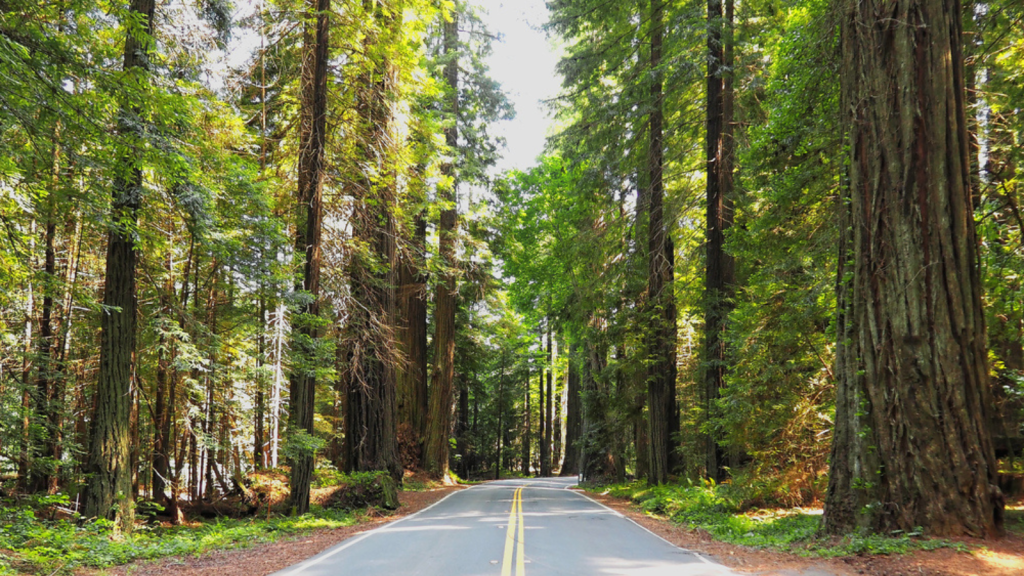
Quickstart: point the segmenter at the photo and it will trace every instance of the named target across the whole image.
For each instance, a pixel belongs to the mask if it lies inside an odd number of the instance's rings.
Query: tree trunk
[[[582,436],[583,440],[580,450],[579,472],[583,480],[590,482],[609,475],[613,470],[608,450],[611,443],[607,433],[608,403],[609,398],[603,385],[599,382],[597,377],[605,367],[605,361],[602,352],[594,345],[588,342],[585,346],[586,359],[583,365],[582,374],[583,403],[582,418]]]
[[[541,394],[543,399],[541,407],[541,416],[542,425],[540,455],[540,476],[546,477],[551,475],[551,451],[552,421],[551,417],[552,411],[552,375],[551,370],[552,348],[552,338],[551,321],[549,317],[546,322],[547,326],[546,361],[542,367],[542,373],[543,377],[541,389]]]
[[[455,244],[457,229],[457,173],[454,165],[449,163],[442,167],[442,172],[451,182],[439,188],[440,200],[448,205],[441,210],[439,233],[439,255],[445,269],[443,280],[438,283],[435,313],[435,365],[430,393],[429,422],[427,428],[425,448],[425,468],[432,476],[444,478],[448,471],[448,437],[450,433],[454,395],[454,385],[455,319],[457,307],[457,296],[454,271],[456,264]],[[451,116],[451,124],[445,128],[445,139],[451,154],[455,154],[458,147],[457,121],[459,113],[458,90],[459,85],[458,64],[458,17],[453,14],[451,20],[444,23],[444,53],[449,60],[445,68],[445,76],[449,92],[448,112]]]
[[[725,236],[733,221],[732,190],[733,172],[731,43],[729,39],[731,34],[733,2],[728,0],[725,15],[722,0],[709,0],[707,8],[708,31],[706,168],[707,196],[705,300],[705,416],[709,421],[714,419],[717,410],[716,405],[727,371],[726,323],[732,307],[733,287],[735,282],[733,257],[725,251]],[[709,426],[706,438],[705,461],[707,477],[720,481],[725,479],[725,455],[713,426]]]
[[[62,406],[57,400],[61,366],[54,360],[57,349],[53,327],[55,302],[54,295],[57,281],[56,258],[56,205],[55,198],[61,184],[60,149],[60,122],[54,126],[51,172],[51,182],[54,189],[47,201],[46,225],[44,231],[43,300],[39,326],[39,339],[37,343],[35,417],[45,431],[45,438],[41,447],[41,454],[51,458],[44,466],[36,465],[33,469],[33,491],[46,491],[52,494],[58,492],[61,450],[60,429]]]
[[[991,408],[984,319],[970,193],[970,162],[965,113],[960,4],[955,0],[912,0],[898,4],[848,0],[843,4],[841,85],[850,149],[847,223],[840,269],[840,327],[837,360],[837,410],[824,524],[829,533],[843,533],[859,527],[884,532],[922,527],[927,533],[946,536],[1000,534],[1004,499],[995,484],[997,469],[986,417]]]
[[[68,363],[72,342],[71,334],[74,302],[81,256],[82,241],[83,237],[81,212],[76,209],[74,217],[65,222],[68,240],[68,256],[65,264],[60,327],[59,331],[60,335],[57,347],[59,354],[54,369],[57,373],[53,386],[53,407],[49,415],[55,419],[50,423],[54,434],[49,454],[57,462],[62,462],[64,438],[63,430],[68,379]],[[58,466],[58,474],[51,479],[50,490],[55,493],[59,490],[62,469]]]
[[[253,464],[255,470],[262,470],[266,465],[264,446],[266,445],[265,426],[266,401],[265,394],[265,385],[266,345],[267,311],[266,298],[261,285],[259,299],[259,326],[257,340],[257,377],[255,381],[256,388],[254,413],[253,417],[254,427],[253,452]]]
[[[386,55],[379,52],[389,49],[388,39],[373,31],[363,39],[364,52],[376,55],[360,73],[357,83],[357,110],[362,136],[357,147],[362,162],[379,176],[363,173],[354,187],[353,236],[366,244],[375,257],[376,263],[368,261],[357,255],[351,260],[351,291],[354,302],[346,330],[345,343],[348,368],[343,381],[345,388],[345,468],[349,471],[386,470],[400,483],[403,472],[398,452],[396,401],[396,359],[392,351],[395,345],[393,328],[397,317],[395,285],[398,273],[394,218],[396,195],[394,178],[387,166],[390,161],[393,121],[389,98],[394,88],[395,72]],[[363,5],[368,15],[378,21],[379,30],[391,34],[397,21],[379,4],[367,1]],[[387,268],[383,271],[374,270],[382,264]]]
[[[305,302],[298,314],[293,315],[294,335],[293,353],[302,354],[304,367],[293,369],[290,375],[289,434],[304,433],[311,436],[314,432],[317,342],[320,336],[318,327],[321,255],[322,194],[325,169],[324,156],[326,132],[328,57],[330,21],[330,0],[307,0],[308,20],[303,33],[303,60],[301,80],[301,117],[297,199],[299,206],[296,226],[295,255],[302,255],[304,263],[301,290],[305,296]],[[303,446],[290,461],[291,468],[289,505],[293,513],[301,515],[308,511],[314,460],[313,449]]]
[[[635,457],[636,457],[635,468],[635,474],[637,478],[648,478],[650,473],[649,464],[649,426],[644,412],[645,400],[645,394],[640,393],[636,395],[634,407],[634,420],[633,425]]]
[[[538,373],[538,432],[538,460],[536,470],[537,477],[543,476],[543,460],[545,452],[544,445],[544,438],[546,437],[545,420],[545,392],[544,388],[545,376],[545,363],[541,361]],[[543,352],[544,348],[543,337],[543,332],[540,333],[541,351]]]
[[[274,316],[274,337],[273,341],[274,353],[274,373],[272,387],[270,422],[271,427],[270,434],[269,459],[271,468],[278,468],[279,456],[281,421],[281,408],[283,381],[284,330],[286,309],[283,302],[278,302]]]
[[[169,327],[166,323],[171,322],[171,300],[174,290],[172,272],[171,247],[168,247],[165,272],[165,284],[160,295],[161,317],[159,344],[153,417],[154,433],[151,466],[153,472],[152,489],[152,498],[158,502],[166,501],[166,484],[169,477],[170,445],[170,427],[172,418],[167,401],[169,373],[171,369],[170,344],[165,334]]]
[[[495,454],[495,463],[494,480],[500,480],[502,467],[503,440],[505,436],[504,430],[505,426],[503,421],[504,411],[503,403],[504,399],[505,361],[505,355],[502,351],[500,373],[498,387],[498,414],[496,434],[497,442],[497,450]]]
[[[398,419],[400,450],[402,454],[414,455],[414,462],[409,463],[413,468],[422,466],[421,454],[427,411],[427,310],[425,260],[427,222],[424,212],[420,211],[414,218],[411,245],[400,253],[399,274],[397,293],[397,308],[396,340],[403,357],[396,377]],[[418,174],[412,178],[423,178]]]
[[[126,531],[130,531],[134,520],[134,509],[131,490],[132,472],[130,468],[130,390],[136,338],[136,252],[134,227],[141,201],[143,176],[140,161],[129,146],[121,160],[123,168],[114,179],[114,194],[107,248],[101,331],[100,363],[86,468],[87,478],[83,508],[83,516],[113,519]],[[135,69],[148,70],[148,53],[152,47],[155,7],[155,0],[131,0],[130,13],[139,16],[138,28],[130,26],[125,44],[123,68],[126,72]],[[123,122],[118,130],[125,136],[134,129]]]
[[[22,395],[21,408],[21,433],[16,486],[27,490],[31,488],[32,441],[31,428],[32,423],[31,414],[34,402],[30,381],[33,367],[32,355],[33,322],[35,315],[35,291],[34,284],[30,279],[26,291],[25,312],[23,328],[23,350],[20,385]],[[29,253],[32,254],[33,266],[36,247],[35,238],[37,225],[34,218],[29,227]]]
[[[469,441],[468,434],[470,427],[469,392],[469,388],[465,378],[460,378],[457,423],[455,432],[457,441],[456,448],[459,455],[459,465],[458,473],[460,477],[467,478],[469,473],[468,462]]]
[[[44,284],[42,288],[43,299],[39,325],[39,335],[36,364],[35,401],[35,416],[46,431],[43,453],[47,455],[59,454],[59,429],[54,425],[58,422],[60,406],[55,405],[54,391],[53,387],[55,383],[53,355],[54,336],[53,329],[53,312],[54,306],[53,287],[56,277],[56,267],[55,242],[56,228],[52,205],[45,224],[44,240],[44,264],[43,268]],[[33,491],[56,491],[58,477],[56,460],[49,465],[41,467],[37,464],[32,470],[33,482]]]
[[[560,476],[572,476],[579,474],[579,444],[582,434],[580,383],[578,360],[578,347],[574,342],[569,349],[567,384],[566,419],[565,454],[560,472]]]
[[[554,413],[552,422],[553,430],[553,466],[560,471],[563,465],[562,460],[562,397],[564,393],[564,386],[559,386],[556,384],[554,388]],[[554,358],[553,360],[553,370],[554,368]],[[552,473],[556,472],[553,468]]]
[[[527,369],[525,392],[525,411],[524,415],[525,423],[521,456],[522,461],[521,466],[521,471],[524,476],[528,476],[530,472],[531,456],[531,445],[532,439],[531,428],[532,424],[531,417],[531,404],[530,399],[531,395],[530,388],[530,365]]]
[[[664,147],[663,132],[663,75],[661,69],[662,44],[664,32],[664,0],[651,0],[650,66],[651,70],[648,165],[649,189],[648,250],[649,264],[648,287],[648,309],[653,325],[649,330],[648,352],[651,356],[647,379],[650,435],[650,481],[660,484],[666,482],[675,462],[675,452],[672,435],[678,431],[678,415],[675,393],[676,369],[676,309],[673,282],[674,246],[665,226],[663,200],[664,189],[663,182]]]

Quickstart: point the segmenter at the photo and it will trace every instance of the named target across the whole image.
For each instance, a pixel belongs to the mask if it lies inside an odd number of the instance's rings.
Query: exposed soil
[[[342,528],[317,530],[305,535],[242,549],[213,551],[198,557],[170,557],[154,561],[138,562],[102,571],[89,570],[78,571],[79,576],[93,576],[100,574],[123,576],[196,576],[214,574],[221,576],[254,576],[270,574],[313,556],[351,537],[412,514],[436,502],[451,492],[465,488],[462,486],[445,486],[436,489],[416,492],[400,492],[399,497],[401,505],[397,511],[385,516],[364,517],[363,521],[356,525]]]
[[[592,498],[620,512],[661,537],[678,546],[710,557],[740,573],[764,576],[1018,576],[1024,575],[1024,537],[1018,533],[1012,533],[1000,540],[954,539],[968,545],[974,552],[968,553],[945,549],[930,551],[917,551],[901,555],[862,555],[828,559],[803,557],[778,551],[762,550],[715,541],[704,531],[692,529],[640,511],[626,499],[603,495],[587,494]]]

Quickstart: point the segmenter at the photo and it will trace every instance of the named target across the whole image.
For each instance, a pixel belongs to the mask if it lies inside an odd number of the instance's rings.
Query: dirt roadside
[[[706,532],[691,529],[642,512],[627,500],[610,496],[586,493],[592,498],[632,519],[644,527],[679,547],[706,555],[740,573],[762,576],[1024,576],[1024,537],[1016,533],[996,541],[984,541],[967,538],[956,539],[971,547],[974,553],[967,553],[946,549],[931,551],[918,551],[902,555],[868,555],[826,559],[810,558],[769,550],[761,550],[714,541]]]
[[[351,537],[418,512],[449,494],[466,487],[462,486],[446,486],[432,490],[399,493],[400,508],[391,515],[372,518],[353,526],[335,529],[316,530],[306,535],[243,549],[223,550],[215,551],[196,557],[170,557],[152,561],[137,562],[101,571],[93,570],[81,570],[76,573],[80,576],[97,576],[101,574],[116,576],[197,576],[213,574],[220,576],[254,576],[270,574],[313,556]]]

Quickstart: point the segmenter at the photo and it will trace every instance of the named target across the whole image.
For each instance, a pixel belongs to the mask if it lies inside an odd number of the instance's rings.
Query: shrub
[[[379,471],[348,474],[340,474],[335,485],[329,488],[327,492],[318,499],[325,508],[345,510],[352,510],[369,507],[373,507],[391,510],[397,509],[399,505],[397,483],[387,472]]]

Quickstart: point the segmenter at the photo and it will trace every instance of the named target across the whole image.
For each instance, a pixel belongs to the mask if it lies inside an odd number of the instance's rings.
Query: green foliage
[[[333,473],[329,478],[331,491],[322,501],[323,506],[327,508],[345,510],[353,510],[361,508],[380,508],[390,510],[397,509],[400,504],[398,500],[398,485],[387,471],[369,471],[346,474]],[[317,477],[317,484],[327,478]]]
[[[6,502],[0,510],[0,550],[6,551],[0,557],[0,574],[70,574],[81,568],[104,568],[140,560],[149,560],[169,556],[198,555],[213,549],[242,548],[324,528],[336,528],[356,524],[359,515],[313,507],[312,513],[299,517],[254,518],[241,520],[223,518],[198,525],[167,527],[156,524],[139,524],[131,535],[115,537],[111,522],[103,520],[81,523],[74,518],[46,519],[46,508],[55,503],[67,505],[65,496],[45,501],[39,500],[31,505],[11,505]]]
[[[798,509],[760,509],[747,507],[742,489],[710,483],[691,485],[670,484],[650,487],[644,482],[589,487],[592,491],[605,493],[617,498],[628,498],[646,513],[667,517],[673,522],[704,531],[717,540],[729,543],[757,548],[771,548],[806,556],[831,557],[858,554],[898,554],[918,550],[932,550],[940,548],[953,548],[959,551],[967,551],[966,545],[942,539],[924,538],[921,533],[853,534],[837,539],[824,537],[819,534],[821,514]]]
[[[309,455],[313,455],[324,447],[325,441],[321,438],[313,435],[301,429],[290,429],[285,436],[281,452],[284,458],[289,459],[297,459]]]
[[[1024,535],[1024,510],[1019,505],[1013,509],[1006,510],[1005,525],[1007,531],[1019,534]]]
[[[789,2],[765,20],[771,25],[739,25],[739,40],[757,47],[749,60],[761,53],[771,64],[744,81],[757,85],[742,93],[748,112],[760,120],[749,128],[747,145],[740,147],[736,223],[728,238],[729,249],[737,258],[739,285],[728,326],[729,368],[725,386],[706,426],[734,450],[751,455],[748,469],[732,471],[735,483],[747,485],[764,501],[784,505],[810,504],[824,495],[834,398],[832,367],[834,362],[835,260],[838,232],[836,204],[840,186],[841,163],[837,161],[841,148],[835,26],[827,1]]]
[[[322,488],[343,485],[353,485],[366,486],[371,485],[379,478],[387,475],[387,471],[375,471],[344,473],[337,470],[329,466],[319,468],[315,471],[312,485],[313,487]]]

